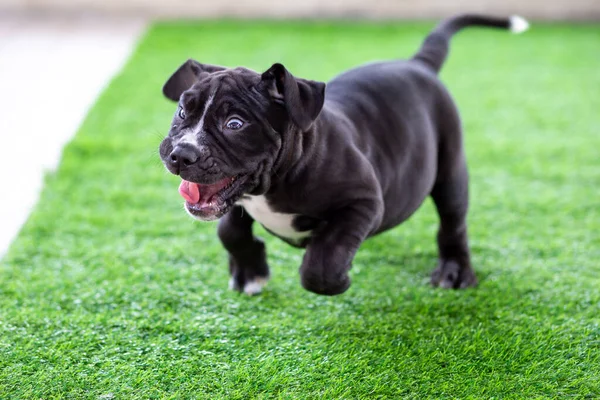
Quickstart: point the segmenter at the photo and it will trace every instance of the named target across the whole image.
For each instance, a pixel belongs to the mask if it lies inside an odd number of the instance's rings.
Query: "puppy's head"
[[[214,220],[225,214],[244,194],[258,195],[268,192],[271,182],[271,174],[285,162],[285,153],[294,141],[293,136],[309,129],[323,107],[325,83],[296,78],[280,64],[275,64],[262,74],[243,68],[228,69],[224,67],[202,64],[190,59],[174,72],[164,85],[163,92],[166,97],[178,103],[168,136],[160,144],[160,156],[167,169],[183,179],[179,191],[186,200],[186,209],[193,217],[203,220]]]

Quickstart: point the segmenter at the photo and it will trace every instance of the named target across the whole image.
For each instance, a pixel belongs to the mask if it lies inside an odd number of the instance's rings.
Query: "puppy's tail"
[[[473,14],[461,14],[442,21],[427,37],[419,50],[413,59],[427,65],[437,73],[441,68],[448,54],[450,40],[453,35],[464,28],[471,26],[481,26],[505,29],[512,31],[514,33],[521,33],[528,29],[529,25],[525,19],[519,16],[512,16],[508,18],[499,18]]]

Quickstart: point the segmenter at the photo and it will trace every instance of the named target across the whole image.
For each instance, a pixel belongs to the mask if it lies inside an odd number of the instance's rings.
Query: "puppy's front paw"
[[[433,272],[431,276],[431,284],[434,286],[449,289],[463,289],[469,287],[477,286],[477,279],[473,270],[469,265],[462,267],[457,261],[451,260],[440,260],[438,267]]]
[[[267,283],[270,277],[260,277],[258,276],[251,279],[240,282],[234,277],[231,277],[229,283],[229,288],[251,296],[259,294]]]
[[[323,274],[318,271],[306,270],[301,272],[301,282],[303,287],[308,290],[317,294],[324,295],[336,295],[344,293],[350,286],[351,280],[347,273],[336,274],[334,275]]]
[[[229,283],[229,288],[249,295],[254,295],[260,293],[269,279],[270,275],[268,264],[266,263],[264,251],[262,251],[258,257],[245,259],[243,264],[237,262],[234,258],[230,256],[229,261],[229,269],[231,276]]]

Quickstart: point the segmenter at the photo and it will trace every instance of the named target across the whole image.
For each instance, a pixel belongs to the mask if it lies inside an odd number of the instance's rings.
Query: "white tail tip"
[[[509,28],[513,33],[518,34],[528,30],[529,26],[529,25],[528,21],[523,18],[523,17],[516,15],[509,17],[510,26]]]

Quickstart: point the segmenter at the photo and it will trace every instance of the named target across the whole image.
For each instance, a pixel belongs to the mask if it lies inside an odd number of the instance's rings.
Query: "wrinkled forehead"
[[[260,82],[261,78],[259,74],[247,68],[240,67],[232,69],[228,69],[209,74],[198,81],[189,89],[183,93],[181,99],[183,104],[198,103],[202,103],[208,101],[208,99],[215,99],[235,101],[242,100],[248,92]]]

